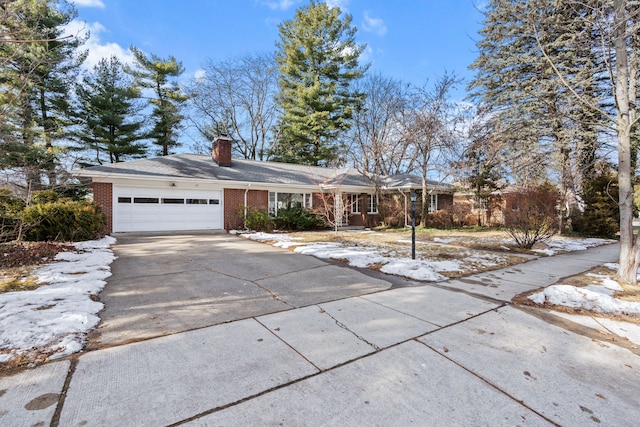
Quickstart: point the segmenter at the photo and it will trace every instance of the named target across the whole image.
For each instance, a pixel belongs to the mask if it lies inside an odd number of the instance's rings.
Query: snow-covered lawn
[[[587,274],[587,276],[595,279],[600,283],[579,287],[559,284],[547,287],[541,291],[531,295],[528,298],[537,304],[543,305],[544,303],[565,307],[582,309],[594,312],[617,315],[625,315],[633,317],[640,317],[640,303],[622,300],[614,297],[615,292],[624,290],[619,283],[612,279],[611,277],[618,268],[617,264],[608,263],[604,265],[611,270],[611,275],[599,274]]]
[[[311,255],[321,258],[329,258],[343,260],[356,267],[379,267],[380,272],[401,276],[420,281],[436,281],[447,280],[442,273],[453,272],[472,272],[467,268],[475,263],[485,267],[502,267],[500,254],[478,251],[460,249],[458,258],[445,261],[436,261],[425,259],[413,260],[404,256],[381,255],[387,251],[379,245],[352,245],[334,241],[330,242],[307,242],[286,233],[248,233],[241,236],[257,241],[270,242],[276,246],[287,248],[292,247],[295,252]],[[623,289],[608,276],[603,276],[601,285],[578,286],[560,285],[550,286],[539,292],[529,296],[530,300],[541,305],[545,303],[573,308],[580,308],[591,311],[608,314],[623,314],[631,316],[640,316],[640,303],[621,300],[614,297],[614,291]],[[612,240],[589,238],[585,239],[556,236],[546,243],[546,248],[532,251],[547,256],[551,256],[560,253],[584,250],[596,246],[613,243]],[[454,237],[434,237],[433,242],[445,245],[451,244],[472,245],[481,244],[492,247],[501,247],[509,243],[509,239],[498,237],[468,238],[456,236]],[[608,264],[614,270],[618,267],[613,264]],[[399,241],[411,244],[406,239]]]
[[[56,262],[48,264],[38,269],[34,273],[40,283],[47,283],[33,290],[9,292],[0,294],[0,363],[5,363],[18,356],[28,356],[44,355],[51,359],[59,358],[81,350],[86,342],[86,333],[100,322],[97,313],[102,309],[103,304],[92,300],[91,296],[97,295],[104,287],[107,279],[111,274],[109,266],[115,258],[110,246],[115,243],[115,239],[108,236],[99,240],[80,242],[73,245],[77,250],[70,252],[60,252],[55,258]]]
[[[423,249],[429,242],[417,241],[417,255],[415,260],[410,258],[410,247],[411,241],[404,238],[398,239],[393,243],[401,243],[405,250],[399,250],[396,244],[390,249],[386,243],[377,244],[375,238],[365,244],[354,245],[353,242],[329,241],[318,241],[310,242],[286,233],[242,233],[242,237],[264,242],[270,242],[279,247],[292,248],[294,252],[324,258],[328,258],[345,261],[351,266],[364,268],[375,267],[384,273],[401,276],[420,281],[442,281],[448,278],[447,273],[471,274],[475,272],[505,267],[511,264],[527,260],[514,254],[467,249],[464,245],[473,245],[481,244],[490,247],[501,247],[509,243],[508,239],[501,237],[474,239],[459,237],[434,238],[433,242],[443,245],[456,244],[463,245],[451,250],[446,260],[437,259],[442,252],[442,248],[427,250]],[[582,250],[595,246],[611,243],[613,241],[602,239],[574,239],[562,237],[555,237],[547,243],[547,248],[538,250],[548,256],[563,252]],[[365,233],[361,236],[374,236],[379,233]]]

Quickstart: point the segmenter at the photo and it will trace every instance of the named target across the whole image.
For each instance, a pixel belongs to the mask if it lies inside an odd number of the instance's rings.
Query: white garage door
[[[114,232],[199,230],[222,229],[222,192],[209,190],[167,189],[152,189],[114,186],[113,192],[114,198],[113,203],[114,209],[113,226]]]

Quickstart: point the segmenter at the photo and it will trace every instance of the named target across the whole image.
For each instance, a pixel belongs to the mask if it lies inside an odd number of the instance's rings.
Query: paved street
[[[344,266],[231,236],[214,234],[181,236],[122,236],[113,250],[119,258],[112,264],[113,274],[100,298],[107,306],[101,314],[104,323],[91,338],[90,348],[102,348],[0,379],[0,424],[14,426],[49,425],[71,426],[174,425],[215,426],[288,425],[503,425],[632,426],[640,419],[640,358],[638,350],[618,337],[613,340],[588,328],[570,327],[509,305],[512,296],[616,259],[617,245],[532,261],[528,263],[459,280],[403,287]]]

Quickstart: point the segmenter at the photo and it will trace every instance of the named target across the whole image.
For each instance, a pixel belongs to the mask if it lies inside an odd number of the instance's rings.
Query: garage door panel
[[[114,232],[143,231],[168,231],[210,229],[222,229],[222,192],[218,190],[209,191],[201,190],[167,189],[156,189],[125,187],[114,187]]]

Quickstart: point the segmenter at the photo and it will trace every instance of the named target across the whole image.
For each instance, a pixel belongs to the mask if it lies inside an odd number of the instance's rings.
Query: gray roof
[[[422,188],[422,177],[411,174],[405,173],[386,177],[382,180],[383,184],[383,187],[390,188],[410,189],[417,190]],[[454,187],[450,184],[442,182],[427,179],[427,188],[431,190],[435,189],[440,192],[454,192]]]
[[[90,167],[77,172],[78,177],[127,177],[179,179],[197,179],[244,183],[287,185],[294,186],[359,187],[373,189],[371,181],[354,168],[329,168],[285,163],[238,159],[232,159],[232,166],[228,167],[219,166],[209,155],[180,154]],[[384,189],[421,189],[421,177],[408,174],[400,174],[381,179],[380,186]],[[429,180],[427,185],[440,191],[453,191],[453,186]]]
[[[99,177],[122,175],[132,176],[176,179],[180,178],[274,184],[313,186],[325,185],[330,186],[372,186],[367,178],[352,168],[337,169],[284,163],[237,159],[232,159],[232,166],[226,167],[219,166],[209,155],[179,154],[168,156],[90,167],[78,172],[79,176]]]

